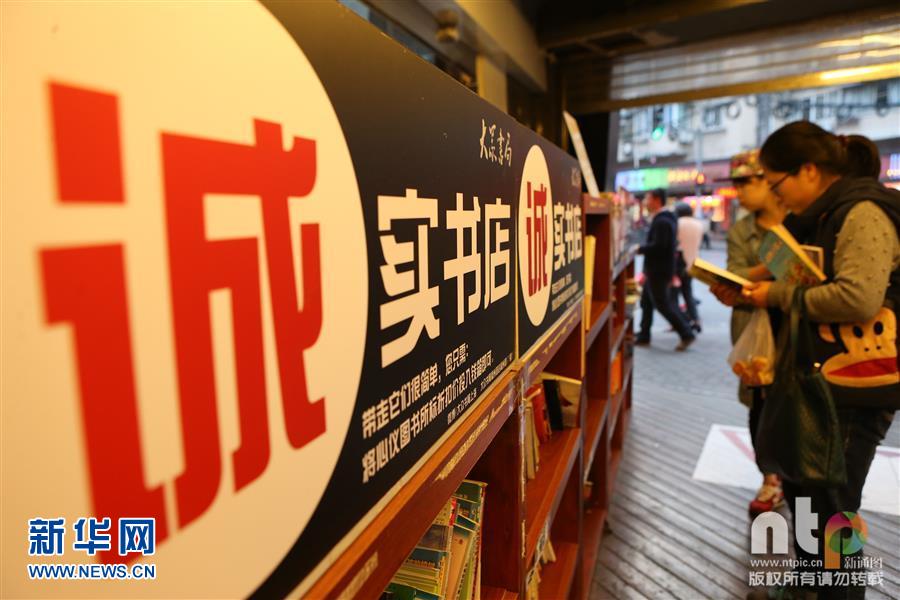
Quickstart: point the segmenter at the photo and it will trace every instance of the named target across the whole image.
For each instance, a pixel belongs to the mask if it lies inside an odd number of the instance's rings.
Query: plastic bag
[[[769,317],[767,310],[759,307],[753,313],[750,320],[738,339],[727,359],[734,373],[739,376],[742,382],[749,386],[760,386],[773,384],[774,378],[775,354],[775,344]]]

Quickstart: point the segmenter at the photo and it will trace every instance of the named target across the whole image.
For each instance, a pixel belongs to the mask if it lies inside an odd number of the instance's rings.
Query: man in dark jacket
[[[683,351],[694,341],[695,337],[688,322],[683,314],[672,302],[669,290],[676,267],[677,219],[673,213],[663,210],[666,202],[664,190],[658,189],[647,193],[644,200],[645,206],[652,218],[646,243],[640,247],[639,253],[644,254],[644,267],[645,283],[641,302],[642,312],[641,326],[636,342],[639,346],[650,344],[650,329],[652,325],[652,312],[654,308],[665,318],[679,335],[681,340],[674,350]]]

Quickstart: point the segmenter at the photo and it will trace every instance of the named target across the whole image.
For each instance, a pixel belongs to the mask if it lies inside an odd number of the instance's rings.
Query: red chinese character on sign
[[[547,189],[542,183],[539,189],[533,190],[531,182],[527,182],[527,207],[532,213],[526,217],[526,230],[528,245],[529,295],[533,295],[548,285],[546,267],[546,253],[548,244],[547,205]]]
[[[231,314],[241,445],[231,454],[235,491],[247,486],[264,472],[271,457],[263,348],[259,248],[258,239],[207,240],[204,198],[210,194],[254,195],[260,198],[286,435],[293,448],[302,447],[325,432],[325,400],[309,398],[303,354],[317,342],[322,326],[321,268],[318,224],[301,224],[302,286],[296,282],[288,199],[308,196],[316,181],[316,142],[294,137],[291,148],[284,150],[280,125],[255,120],[255,144],[245,145],[165,133],[161,135],[171,286],[185,470],[175,481],[179,524],[183,527],[207,511],[218,492],[222,471],[214,372],[210,293],[225,289],[231,294]],[[128,313],[123,243],[47,250],[41,252],[47,321],[73,325],[88,467],[95,514],[115,518],[134,514],[156,519],[158,542],[170,534],[161,485],[148,490],[144,482]],[[124,203],[117,97],[113,95],[51,83],[50,90],[59,201],[65,202]]]
[[[162,541],[169,535],[162,486],[146,487],[141,450],[126,289],[123,244],[99,245],[43,250],[40,254],[44,288],[46,321],[51,324],[64,323],[71,325],[76,354],[86,458],[95,514],[115,519],[136,514],[156,519],[157,540]],[[62,202],[124,203],[118,129],[118,100],[112,95],[51,83],[49,90],[54,135],[58,199]],[[111,552],[100,552],[101,561],[118,560]],[[113,531],[112,547],[117,547],[117,532]]]
[[[257,195],[261,198],[268,271],[286,429],[290,444],[298,449],[325,431],[324,402],[308,397],[303,354],[318,339],[322,317],[318,225],[301,226],[304,308],[298,309],[289,224],[288,198],[308,195],[316,179],[315,143],[295,137],[292,149],[284,151],[280,125],[255,120],[256,144],[251,146],[170,134],[162,134],[165,189],[177,359],[186,459],[185,472],[176,480],[180,521],[183,526],[204,512],[215,497],[220,479],[219,448],[209,303],[209,293],[222,288],[231,289],[242,446],[234,453],[235,487],[240,489],[264,472],[269,453],[262,342],[257,239],[206,240],[203,201],[206,194],[232,194]]]

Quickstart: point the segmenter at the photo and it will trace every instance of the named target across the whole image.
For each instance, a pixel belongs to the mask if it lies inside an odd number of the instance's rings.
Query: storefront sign
[[[511,365],[515,357],[516,247],[521,245],[519,207],[546,202],[540,224],[525,217],[526,239],[542,250],[538,280],[551,289],[540,325],[561,311],[581,269],[575,160],[388,39],[337,3],[122,3],[87,5],[61,2],[2,4],[2,298],[2,596],[236,596],[301,594],[396,491],[419,463]],[[27,565],[123,566],[102,580],[36,579]],[[153,578],[134,582],[134,565],[152,566]]]
[[[694,167],[674,167],[639,169],[617,172],[615,179],[615,186],[617,190],[623,188],[633,192],[640,192],[658,188],[667,189],[674,188],[693,189],[695,185],[700,185],[728,176],[729,161],[715,161],[702,164],[701,170]]]

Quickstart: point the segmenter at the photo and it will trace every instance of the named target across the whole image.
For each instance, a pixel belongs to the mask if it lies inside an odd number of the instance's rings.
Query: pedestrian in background
[[[653,313],[654,309],[660,312],[680,336],[680,341],[674,350],[683,352],[693,343],[695,337],[688,322],[677,306],[673,305],[669,289],[676,270],[677,220],[673,213],[665,209],[666,199],[665,190],[658,189],[647,193],[644,200],[645,207],[652,218],[646,243],[639,248],[639,253],[644,255],[644,269],[645,281],[641,301],[642,315],[640,331],[636,339],[636,345],[646,345],[650,344]]]
[[[674,306],[679,307],[679,293],[683,297],[685,304],[684,314],[694,332],[699,334],[702,329],[697,307],[697,301],[694,296],[692,285],[693,279],[687,271],[698,257],[703,235],[703,223],[693,215],[693,210],[687,202],[677,202],[674,212],[677,218],[677,229],[678,249],[676,255],[676,273],[679,285],[671,287]]]

